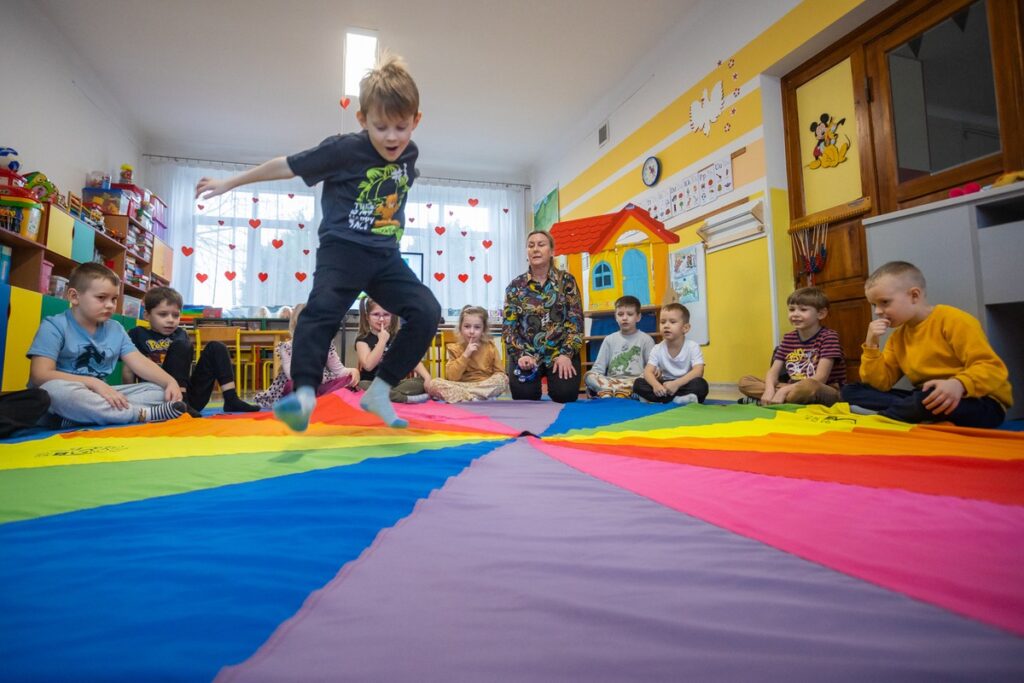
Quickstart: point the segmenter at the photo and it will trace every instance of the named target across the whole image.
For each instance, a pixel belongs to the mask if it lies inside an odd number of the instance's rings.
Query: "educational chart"
[[[726,157],[701,170],[661,189],[648,193],[644,206],[652,217],[663,222],[679,214],[687,212],[715,201],[720,195],[727,194],[733,190],[732,157]]]
[[[686,336],[701,345],[709,344],[707,312],[705,257],[703,245],[699,243],[691,246],[676,249],[669,252],[669,285],[680,303],[687,307],[690,312],[691,331]]]

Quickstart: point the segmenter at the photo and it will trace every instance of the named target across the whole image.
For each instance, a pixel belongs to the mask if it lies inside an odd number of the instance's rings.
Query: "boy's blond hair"
[[[418,89],[402,57],[385,52],[376,66],[360,80],[360,111],[365,116],[372,112],[381,114],[388,119],[404,119],[415,116],[419,112],[420,98]]]
[[[911,263],[904,261],[892,261],[882,265],[870,274],[865,283],[865,288],[873,286],[883,277],[888,276],[897,277],[901,279],[906,283],[913,287],[917,287],[924,292],[926,291],[926,280],[921,270]]]
[[[796,290],[787,297],[787,306],[809,306],[814,308],[819,311],[828,309],[829,305],[829,301],[823,290],[817,287],[805,287]]]
[[[102,279],[108,281],[116,287],[120,287],[121,282],[119,277],[109,268],[99,263],[90,262],[78,265],[71,273],[69,277],[68,287],[75,290],[80,293],[85,292],[94,280]]]

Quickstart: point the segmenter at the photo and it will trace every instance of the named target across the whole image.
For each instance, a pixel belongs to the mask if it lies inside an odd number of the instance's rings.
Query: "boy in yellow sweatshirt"
[[[895,261],[884,264],[873,272],[865,283],[866,296],[877,318],[869,324],[861,358],[860,376],[864,383],[843,386],[842,398],[850,404],[877,411],[885,417],[911,423],[948,421],[960,426],[990,428],[999,426],[1005,418],[1006,409],[1012,406],[1012,392],[1007,367],[991,348],[978,320],[966,312],[947,305],[930,305],[927,299],[925,278],[918,268],[907,262]],[[891,388],[905,374],[915,388],[911,391]],[[879,339],[890,326],[894,329],[883,350],[879,349]]]

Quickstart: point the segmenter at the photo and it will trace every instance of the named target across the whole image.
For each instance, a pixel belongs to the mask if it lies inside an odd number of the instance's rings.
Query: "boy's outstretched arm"
[[[217,196],[243,185],[259,182],[288,179],[295,177],[285,157],[281,156],[270,160],[254,168],[227,178],[217,179],[204,177],[197,182],[195,197],[205,199]]]

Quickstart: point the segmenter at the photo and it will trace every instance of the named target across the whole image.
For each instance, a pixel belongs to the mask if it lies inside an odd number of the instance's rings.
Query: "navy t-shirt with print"
[[[177,341],[185,343],[191,343],[185,328],[178,327],[169,335],[164,335],[150,328],[137,326],[128,332],[130,338],[140,352],[158,364],[162,364],[165,356],[172,342]]]
[[[335,135],[326,139],[316,147],[287,157],[287,162],[292,171],[311,187],[323,181],[322,204],[323,218],[319,230],[321,241],[329,235],[373,247],[397,248],[404,230],[404,208],[408,192],[417,174],[415,165],[419,150],[412,141],[395,162],[389,162],[379,155],[370,142],[368,131]]]

